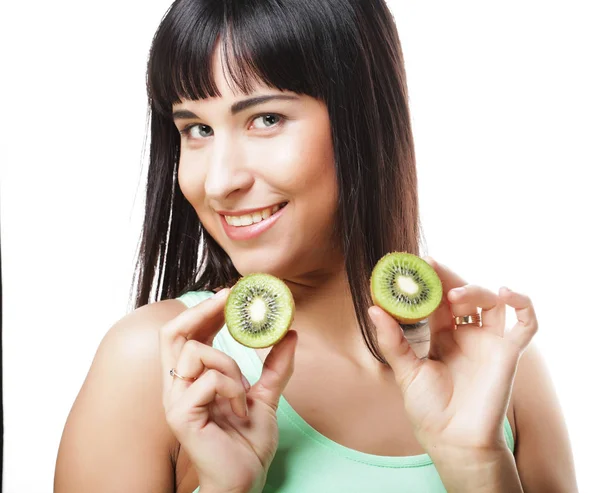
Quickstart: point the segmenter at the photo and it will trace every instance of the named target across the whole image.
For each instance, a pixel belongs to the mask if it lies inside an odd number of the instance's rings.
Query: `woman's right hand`
[[[243,376],[236,362],[226,354],[212,347],[214,337],[224,323],[224,304],[230,289],[223,289],[214,296],[185,311],[162,327],[160,333],[161,358],[163,377],[163,402],[169,426],[188,455],[198,474],[201,491],[221,493],[242,493],[261,491],[278,445],[278,431],[276,413],[279,399],[293,372],[297,333],[291,330],[267,355],[259,381],[251,388]],[[173,367],[180,376],[197,378],[192,382],[169,375]]]

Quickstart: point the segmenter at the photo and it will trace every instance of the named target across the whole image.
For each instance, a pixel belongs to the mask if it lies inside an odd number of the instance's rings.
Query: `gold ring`
[[[462,325],[476,324],[478,327],[482,327],[482,322],[481,315],[478,313],[468,315],[464,316],[455,316],[454,319],[455,326]]]
[[[176,368],[171,368],[169,372],[169,373],[172,377],[176,377],[185,381],[188,381],[192,382],[196,380],[196,378],[190,377],[186,377],[179,375],[175,369]]]

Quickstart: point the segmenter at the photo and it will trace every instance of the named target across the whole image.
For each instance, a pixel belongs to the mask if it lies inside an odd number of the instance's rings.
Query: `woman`
[[[531,300],[523,294],[471,285],[446,266],[426,257],[444,283],[444,301],[425,323],[402,328],[381,310],[371,306],[368,280],[376,260],[392,250],[421,254],[416,169],[402,51],[392,17],[383,0],[254,0],[178,0],[170,7],[155,36],[148,63],[148,92],[151,115],[151,147],[145,220],[138,265],[136,309],[113,326],[104,338],[68,419],[58,455],[55,482],[56,493],[117,491],[230,493],[253,492],[515,492],[573,492],[577,489],[567,432],[554,391],[538,352],[530,342],[538,328]],[[292,331],[272,349],[252,350],[235,343],[223,325],[223,303],[236,279],[251,272],[268,272],[284,280],[294,295],[297,310]],[[514,308],[521,323],[505,333],[505,305]],[[476,323],[477,307],[482,308],[481,326]]]

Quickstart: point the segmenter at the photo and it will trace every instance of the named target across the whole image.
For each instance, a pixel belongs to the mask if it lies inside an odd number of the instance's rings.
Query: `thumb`
[[[395,379],[404,394],[406,390],[417,374],[417,371],[422,363],[417,356],[405,337],[402,329],[396,320],[378,306],[371,306],[368,311],[370,317],[376,327],[378,344],[382,354],[394,372]]]
[[[256,398],[264,402],[276,410],[282,393],[293,373],[294,367],[295,352],[298,336],[296,330],[289,330],[282,340],[273,347],[267,356],[264,363],[261,376],[257,383],[253,386],[251,392],[254,392]]]

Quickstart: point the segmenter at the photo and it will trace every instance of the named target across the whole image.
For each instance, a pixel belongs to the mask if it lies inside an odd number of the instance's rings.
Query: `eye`
[[[262,121],[266,121],[267,117],[271,122],[274,119],[282,119],[281,115],[275,114],[264,114],[256,117],[256,118],[252,121],[257,120],[265,119]],[[269,128],[276,125],[279,122],[275,121],[277,122],[270,124],[262,128]]]
[[[202,140],[206,137],[210,136],[212,132],[212,128],[210,126],[202,124],[190,124],[181,130],[179,133],[187,139],[194,140]],[[283,115],[271,113],[264,114],[256,115],[250,121],[262,121],[268,123],[264,126],[258,126],[257,129],[266,129],[274,127],[281,126],[282,122],[286,119]]]
[[[197,132],[192,132],[192,130],[198,128],[200,133],[201,138],[205,137],[202,132],[207,132],[207,129],[211,129],[209,130],[212,131],[211,127],[203,124],[191,124],[182,129],[179,133],[187,138],[191,138],[193,140],[198,140]]]

